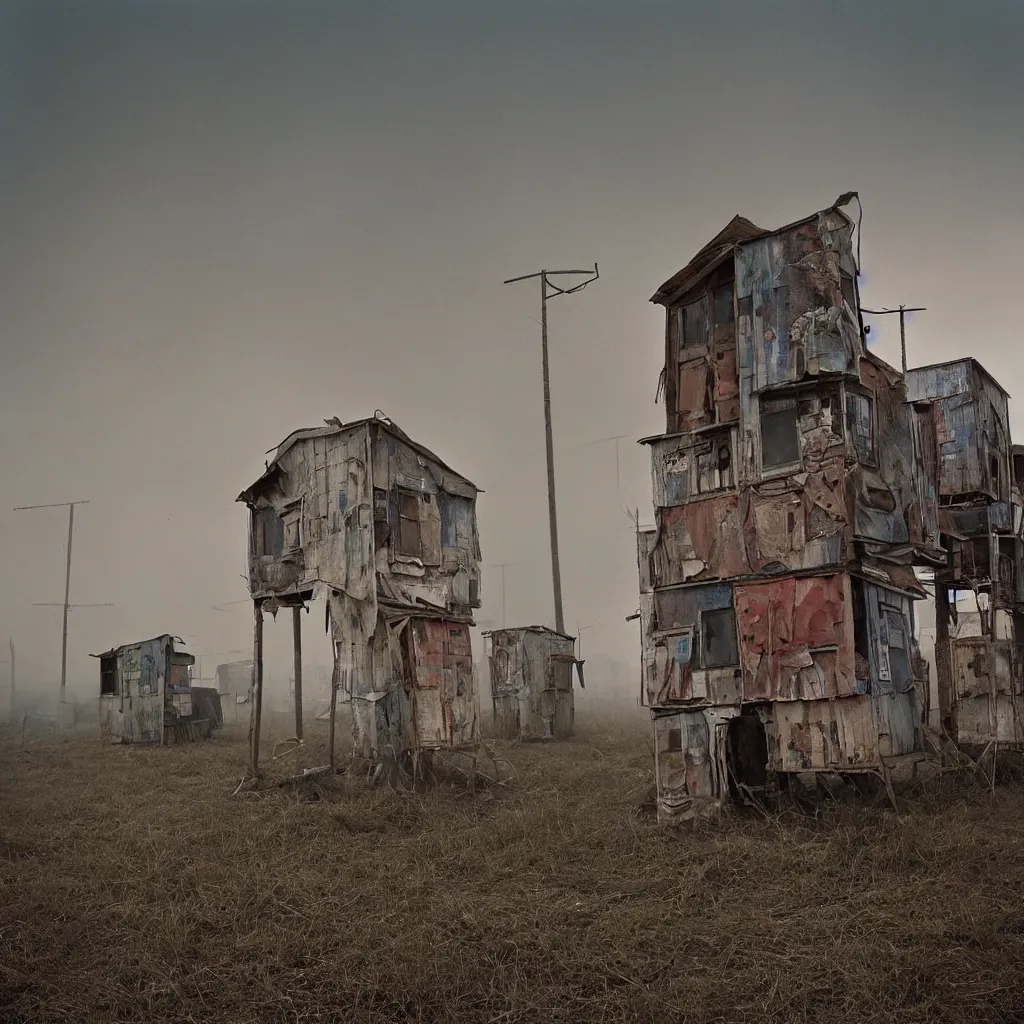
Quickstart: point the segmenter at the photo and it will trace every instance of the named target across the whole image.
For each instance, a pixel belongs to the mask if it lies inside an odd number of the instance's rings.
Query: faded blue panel
[[[700,611],[718,610],[731,608],[733,603],[732,587],[728,585],[712,584],[707,586],[662,591],[655,593],[655,612],[658,629],[684,628],[697,625]]]
[[[668,506],[677,506],[685,503],[688,496],[688,473],[673,473],[665,475],[664,480]]]
[[[892,757],[912,753],[916,744],[916,730],[920,717],[916,691],[912,688],[904,693],[879,694],[874,697],[879,733],[888,735],[890,739]]]
[[[456,537],[456,547],[468,550],[472,542],[472,522],[473,516],[472,503],[467,499],[453,497],[452,501],[455,511]]]
[[[151,694],[157,692],[159,671],[158,666],[158,659],[159,643],[150,641],[141,645],[140,650],[140,673],[139,686],[141,694]]]
[[[374,704],[378,750],[383,754],[390,749],[394,751],[401,749],[401,725],[399,695],[397,690],[392,690],[384,697],[378,700]]]
[[[996,502],[989,506],[989,518],[991,525],[994,529],[1010,532],[1012,532],[1013,520],[1012,505],[1007,502]]]
[[[964,361],[936,367],[923,367],[909,370],[906,376],[906,382],[909,401],[913,402],[946,398],[969,391],[970,369],[969,361]]]
[[[456,548],[456,527],[455,516],[451,497],[444,491],[439,491],[437,495],[438,510],[441,522],[441,543],[443,548]]]
[[[337,509],[340,513],[344,514],[347,508],[347,493],[343,490],[339,490],[337,494]]]
[[[898,511],[891,512],[858,505],[855,514],[855,533],[858,538],[896,544],[902,544],[910,542],[906,523]]]
[[[674,659],[678,665],[686,665],[690,662],[692,651],[692,637],[688,635],[676,638],[674,655]]]
[[[737,254],[737,295],[741,298],[749,298],[749,304],[743,305],[750,310],[750,336],[744,340],[750,349],[750,364],[754,369],[755,389],[766,387],[769,379],[774,379],[774,373],[769,367],[769,355],[767,348],[765,310],[773,302],[773,285],[769,239],[760,239],[740,248]]]

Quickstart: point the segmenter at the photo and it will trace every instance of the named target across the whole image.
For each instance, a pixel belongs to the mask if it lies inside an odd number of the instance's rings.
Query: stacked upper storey
[[[767,576],[875,563],[875,572],[906,582],[909,563],[942,561],[936,512],[934,460],[922,456],[933,448],[933,422],[927,407],[910,405],[901,375],[864,348],[851,219],[834,207],[776,231],[763,231],[739,216],[651,298],[666,309],[666,357],[663,378],[667,433],[650,439],[657,529],[649,539],[651,584],[655,589],[684,583]]]
[[[281,444],[262,477],[238,497],[250,506],[249,557],[251,594],[255,600],[274,598],[286,603],[309,599],[325,588],[346,598],[363,622],[365,635],[374,633],[377,605],[412,608],[469,618],[480,605],[480,553],[476,513],[478,488],[393,424],[380,416],[344,424],[336,419],[319,428],[296,431]]]

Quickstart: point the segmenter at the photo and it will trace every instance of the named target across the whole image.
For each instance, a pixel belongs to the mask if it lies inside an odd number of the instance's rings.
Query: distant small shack
[[[189,671],[195,660],[193,655],[175,648],[176,638],[167,633],[151,639],[121,646],[94,656],[100,660],[100,699],[99,714],[102,737],[109,742],[162,745],[206,739],[223,722],[219,696],[214,688],[193,688]]]
[[[216,669],[216,690],[221,695],[237,695],[248,694],[252,684],[253,661],[251,659],[220,664]]]
[[[489,666],[495,735],[504,739],[538,740],[567,738],[572,735],[574,726],[574,696],[572,674],[574,666],[581,686],[584,687],[583,662],[575,656],[575,638],[555,631],[547,627],[534,625],[484,632],[484,637],[490,640]]]

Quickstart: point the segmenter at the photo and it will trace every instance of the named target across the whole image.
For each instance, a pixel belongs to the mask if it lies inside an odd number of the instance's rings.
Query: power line
[[[907,307],[901,305],[896,309],[871,310],[861,307],[861,312],[871,315],[883,315],[895,313],[899,314],[901,341],[902,370],[904,375],[906,375],[907,369],[907,360],[905,330],[905,313],[910,312],[926,311],[926,307]]]

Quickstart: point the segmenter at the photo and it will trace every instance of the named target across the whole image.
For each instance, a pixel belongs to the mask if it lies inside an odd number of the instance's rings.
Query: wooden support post
[[[335,769],[335,747],[336,713],[337,695],[340,669],[338,644],[334,642],[334,665],[332,673],[330,717],[329,722],[329,764],[331,769]]]
[[[941,729],[946,731],[955,741],[952,730],[952,663],[949,634],[950,614],[950,606],[947,583],[935,581],[935,611],[936,631],[934,653],[937,681],[937,695]]]
[[[294,669],[294,703],[296,739],[300,742],[303,738],[302,672],[301,616],[302,607],[294,607],[293,612]]]
[[[252,723],[250,729],[250,767],[254,780],[259,778],[259,752],[261,725],[263,685],[263,610],[261,601],[254,601],[254,626],[253,697]]]
[[[9,641],[10,657],[10,692],[9,696],[10,706],[10,720],[13,724],[15,717],[16,698],[15,695],[16,678],[15,669],[15,648],[12,637]]]

